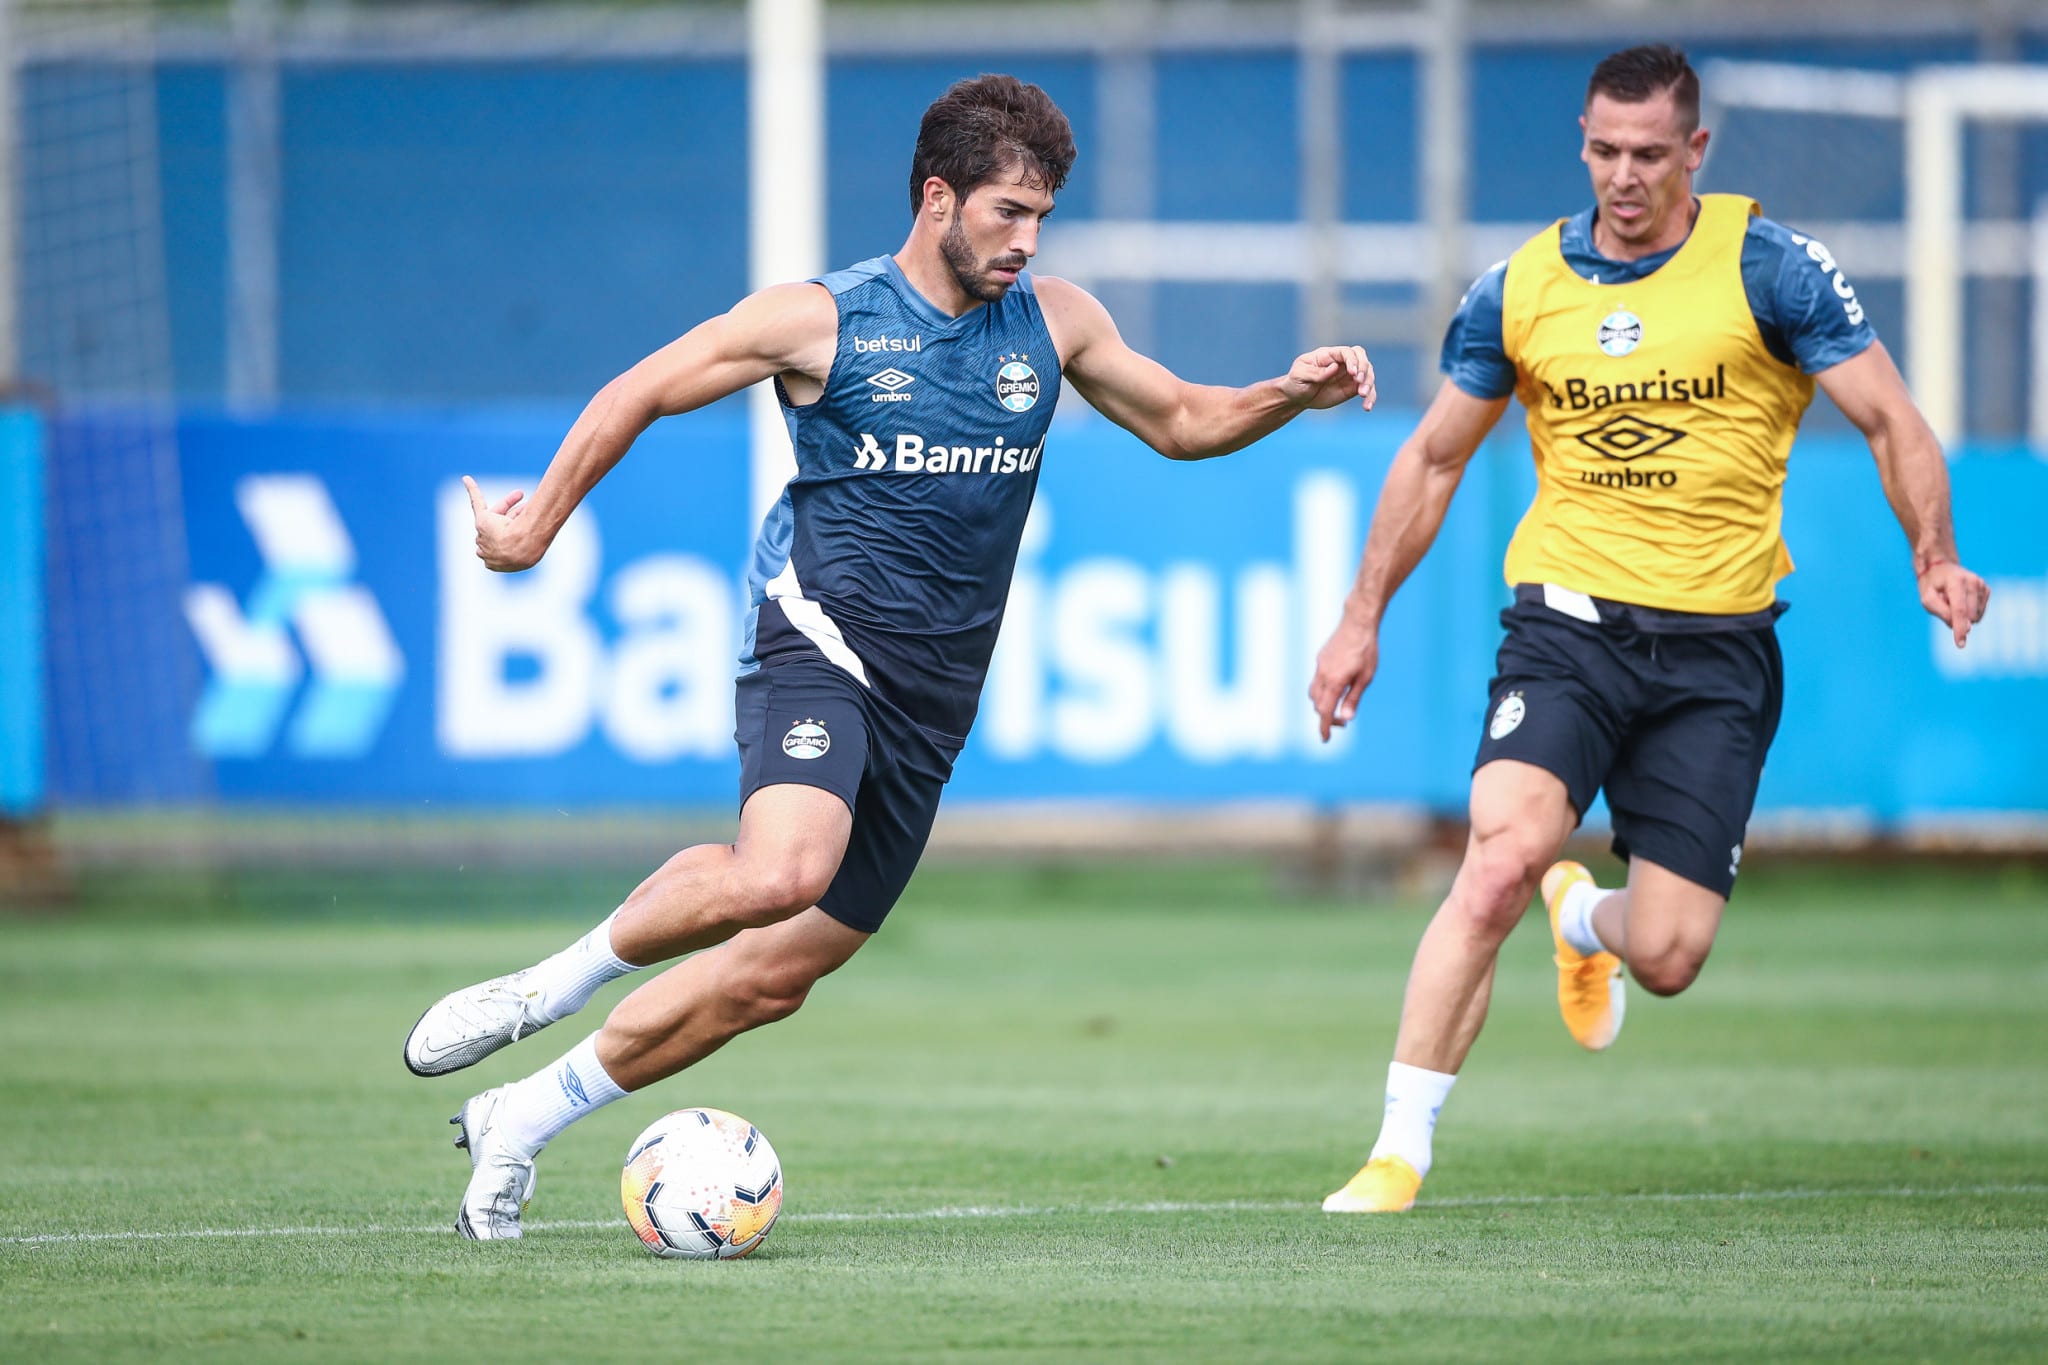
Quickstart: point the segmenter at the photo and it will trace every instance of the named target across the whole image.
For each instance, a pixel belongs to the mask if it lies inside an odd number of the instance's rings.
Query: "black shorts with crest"
[[[1782,608],[1736,619],[1691,616],[1578,597],[1580,616],[1559,609],[1538,585],[1518,585],[1515,602],[1501,616],[1505,631],[1474,769],[1501,758],[1531,763],[1559,777],[1579,818],[1604,788],[1612,820],[1614,852],[1625,860],[1638,855],[1726,898],[1733,888],[1766,754],[1779,722],[1783,691],[1782,662],[1772,621]]]
[[[905,888],[922,855],[958,747],[914,723],[896,707],[815,651],[792,649],[767,658],[737,681],[735,738],[741,755],[741,807],[762,787],[792,782],[829,791],[845,802],[853,814],[850,842],[837,873],[818,905],[836,920],[865,933],[877,931]]]

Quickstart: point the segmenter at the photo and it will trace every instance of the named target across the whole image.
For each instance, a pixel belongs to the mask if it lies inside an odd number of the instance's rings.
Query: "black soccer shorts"
[[[1629,613],[1604,610],[1597,625],[1557,611],[1524,593],[1501,615],[1505,631],[1474,769],[1501,758],[1541,766],[1564,782],[1579,818],[1604,787],[1612,819],[1614,853],[1625,860],[1636,854],[1726,898],[1732,890],[1767,750],[1779,724],[1783,686],[1781,657],[1773,627],[1666,632],[1643,630]]]
[[[821,654],[788,651],[737,682],[735,738],[741,754],[741,807],[761,787],[792,782],[831,791],[846,803],[854,816],[849,843],[838,871],[818,905],[836,920],[864,933],[876,932],[904,890],[922,855],[957,752]]]

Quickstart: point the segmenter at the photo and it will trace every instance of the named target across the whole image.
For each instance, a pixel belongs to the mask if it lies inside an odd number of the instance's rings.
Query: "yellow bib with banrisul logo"
[[[1505,570],[1509,583],[1550,583],[1602,598],[1675,611],[1734,615],[1768,608],[1792,563],[1781,537],[1782,489],[1792,440],[1813,392],[1813,380],[1768,353],[1744,288],[1740,260],[1749,219],[1760,211],[1754,200],[1732,195],[1704,195],[1690,237],[1667,262],[1642,280],[1603,285],[1579,276],[1562,257],[1560,221],[1511,256],[1505,277],[1503,337],[1528,417],[1539,491],[1511,541]]]

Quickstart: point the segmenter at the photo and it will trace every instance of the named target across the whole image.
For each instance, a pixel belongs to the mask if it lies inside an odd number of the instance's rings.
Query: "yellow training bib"
[[[1783,483],[1792,440],[1813,392],[1813,380],[1769,354],[1755,323],[1740,271],[1747,220],[1761,211],[1755,201],[1734,195],[1704,195],[1693,232],[1672,258],[1646,278],[1623,284],[1601,285],[1577,275],[1561,255],[1561,221],[1529,241],[1511,257],[1505,276],[1503,337],[1525,407],[1538,477],[1538,494],[1515,533],[1505,561],[1508,582],[1552,583],[1598,597],[1663,609],[1710,614],[1744,614],[1771,606],[1777,581],[1793,568],[1780,534]]]

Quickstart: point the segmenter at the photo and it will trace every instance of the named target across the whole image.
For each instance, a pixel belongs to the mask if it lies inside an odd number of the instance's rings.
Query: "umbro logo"
[[[1611,419],[1589,432],[1579,434],[1577,440],[1608,459],[1626,462],[1656,453],[1684,438],[1685,432],[1625,413]]]
[[[564,1065],[558,1075],[558,1081],[566,1097],[570,1100],[572,1107],[586,1107],[590,1101],[585,1087],[579,1075],[572,1066]]]
[[[868,378],[867,383],[883,391],[870,396],[872,402],[896,402],[909,401],[914,395],[902,391],[915,382],[915,377],[891,366]]]
[[[1686,438],[1684,430],[1664,426],[1627,413],[1613,418],[1590,431],[1576,435],[1579,442],[1608,460],[1619,462],[1621,467],[1603,466],[1579,470],[1578,482],[1610,489],[1655,491],[1675,487],[1681,478],[1673,469],[1638,469],[1629,462],[1660,452]]]

